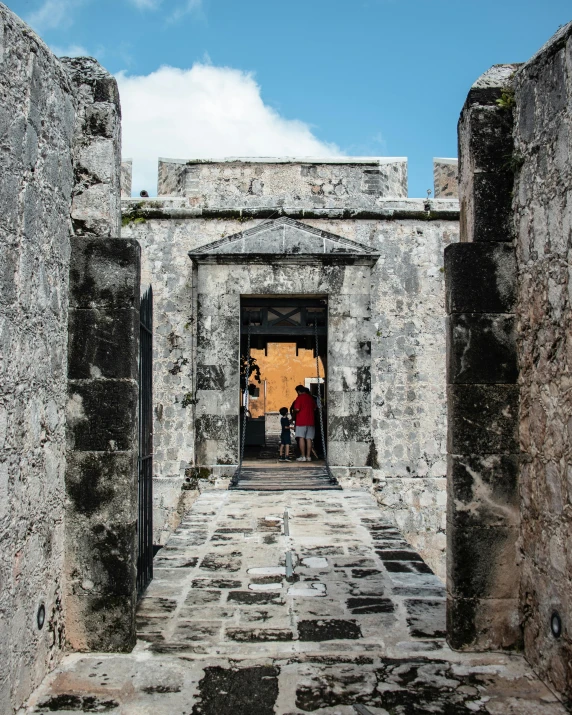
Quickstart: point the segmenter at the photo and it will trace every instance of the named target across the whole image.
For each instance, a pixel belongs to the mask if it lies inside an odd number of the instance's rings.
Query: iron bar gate
[[[152,515],[153,499],[152,495],[153,461],[152,369],[152,353],[153,303],[152,288],[150,287],[142,296],[140,306],[140,348],[139,371],[139,434],[138,517],[137,591],[140,596],[153,578],[153,530]]]

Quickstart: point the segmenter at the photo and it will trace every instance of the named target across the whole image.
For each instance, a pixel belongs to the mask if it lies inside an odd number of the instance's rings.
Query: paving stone
[[[443,640],[445,591],[443,583],[435,576],[366,492],[273,492],[271,498],[255,492],[204,492],[195,502],[176,533],[156,557],[158,578],[141,598],[137,614],[138,641],[133,653],[120,655],[78,654],[67,656],[56,671],[33,696],[23,715],[44,713],[108,712],[120,715],[294,715],[311,712],[321,715],[355,715],[354,705],[362,705],[375,715],[424,715],[430,713],[501,715],[564,715],[565,711],[519,655],[453,653]],[[267,529],[287,507],[290,514],[291,536]],[[293,555],[293,577],[286,581],[286,551]],[[231,541],[211,541],[213,536]],[[262,591],[252,587],[277,589]]]
[[[298,632],[300,641],[316,641],[339,640],[356,639],[361,638],[361,630],[355,620],[327,619],[329,620],[307,620],[298,622]]]

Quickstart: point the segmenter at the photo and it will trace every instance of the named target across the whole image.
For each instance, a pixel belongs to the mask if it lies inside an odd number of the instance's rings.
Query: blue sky
[[[470,84],[492,64],[527,60],[561,25],[572,19],[571,0],[291,0],[287,3],[259,0],[13,0],[7,6],[30,23],[56,52],[94,55],[111,72],[119,75],[124,113],[124,142],[126,153],[134,157],[137,189],[150,186],[158,155],[188,158],[212,155],[328,154],[406,156],[409,160],[409,196],[423,196],[432,185],[432,157],[456,155],[456,122]]]

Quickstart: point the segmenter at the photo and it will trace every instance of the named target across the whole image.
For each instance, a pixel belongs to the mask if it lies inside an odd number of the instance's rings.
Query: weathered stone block
[[[66,493],[70,503],[69,515],[72,520],[75,515],[89,518],[95,515],[101,521],[129,521],[135,512],[137,501],[137,459],[135,453],[113,452],[71,452],[68,456],[66,468]]]
[[[356,415],[346,416],[335,416],[331,415],[329,419],[329,427],[328,431],[330,439],[343,442],[346,441],[369,442],[371,439],[371,420],[370,416],[360,416]]]
[[[138,385],[132,380],[107,380],[95,379],[70,382],[67,411],[68,431],[68,448],[72,450],[87,451],[127,451],[136,448],[136,424],[133,417],[137,414],[138,396]]]
[[[196,378],[197,390],[224,390],[226,386],[226,381],[224,371],[219,365],[197,365],[196,370]]]
[[[517,599],[474,599],[454,598],[448,597],[447,602],[447,641],[454,650],[480,651],[521,649],[522,637]]]
[[[515,249],[507,244],[455,243],[445,247],[446,308],[448,313],[512,313],[515,307],[517,270]]]
[[[521,65],[517,63],[510,64],[498,64],[494,65],[481,75],[472,86],[468,94],[465,106],[470,106],[474,104],[481,105],[490,105],[497,106],[496,101],[500,96],[504,87],[510,86],[511,81],[514,74]]]
[[[512,133],[513,121],[512,112],[507,109],[502,109],[496,104],[478,105],[473,104],[465,107],[460,124],[459,131],[468,133],[469,139],[469,153],[471,166],[476,178],[480,172],[500,172],[505,171],[513,150],[513,142]],[[500,98],[502,91],[499,87],[496,95]]]
[[[515,331],[515,317],[510,315],[476,313],[466,314],[453,313],[447,320],[447,382],[451,384],[456,383],[478,383],[491,384],[498,383],[511,384],[516,383],[518,372]]]
[[[469,599],[505,599],[516,598],[518,592],[519,570],[517,563],[517,552],[516,543],[518,536],[518,529],[514,527],[498,527],[483,528],[465,527],[461,528],[449,521],[447,531],[447,590],[449,595]]]
[[[70,307],[81,308],[109,308],[124,309],[128,307],[138,307],[140,287],[140,248],[138,242],[133,239],[95,238],[71,238],[72,253],[70,268]]]
[[[516,527],[519,523],[519,500],[518,477],[519,462],[517,455],[462,455],[448,455],[447,501],[448,521],[456,529],[465,529],[497,526]]]
[[[449,385],[448,390],[448,453],[453,454],[514,454],[518,452],[518,417],[519,391],[517,386],[507,385]]]
[[[137,352],[139,339],[139,313],[131,308],[124,310],[97,309],[71,309],[69,316],[69,329],[68,375],[70,379],[109,378],[129,378],[137,374],[138,356]]]
[[[132,191],[132,179],[133,165],[132,160],[128,159],[124,159],[121,163],[121,173],[120,177],[121,185],[121,198],[130,198]]]
[[[66,562],[68,599],[68,624],[66,632],[68,642],[75,650],[95,650],[111,652],[129,652],[135,644],[136,636],[135,624],[136,578],[136,522],[102,522],[97,515],[90,519],[78,518],[69,521],[66,527],[69,548]]]
[[[489,241],[504,242],[513,241],[512,196],[514,181],[514,176],[512,171],[499,171],[492,173],[476,173],[473,178],[473,223],[471,235],[472,242],[485,242]],[[510,162],[510,155],[505,161]]]
[[[434,198],[458,198],[458,160],[451,158],[434,158]]]

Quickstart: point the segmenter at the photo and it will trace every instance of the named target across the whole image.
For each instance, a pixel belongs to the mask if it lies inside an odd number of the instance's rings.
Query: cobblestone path
[[[130,715],[291,715],[314,712],[323,715],[374,715],[475,714],[554,715],[567,712],[545,686],[538,681],[521,657],[496,654],[472,655],[454,653],[445,644],[445,592],[442,584],[365,491],[269,492],[214,491],[203,493],[155,561],[155,578],[141,602],[138,613],[139,641],[132,655],[71,654],[34,695],[25,713],[107,712]]]

